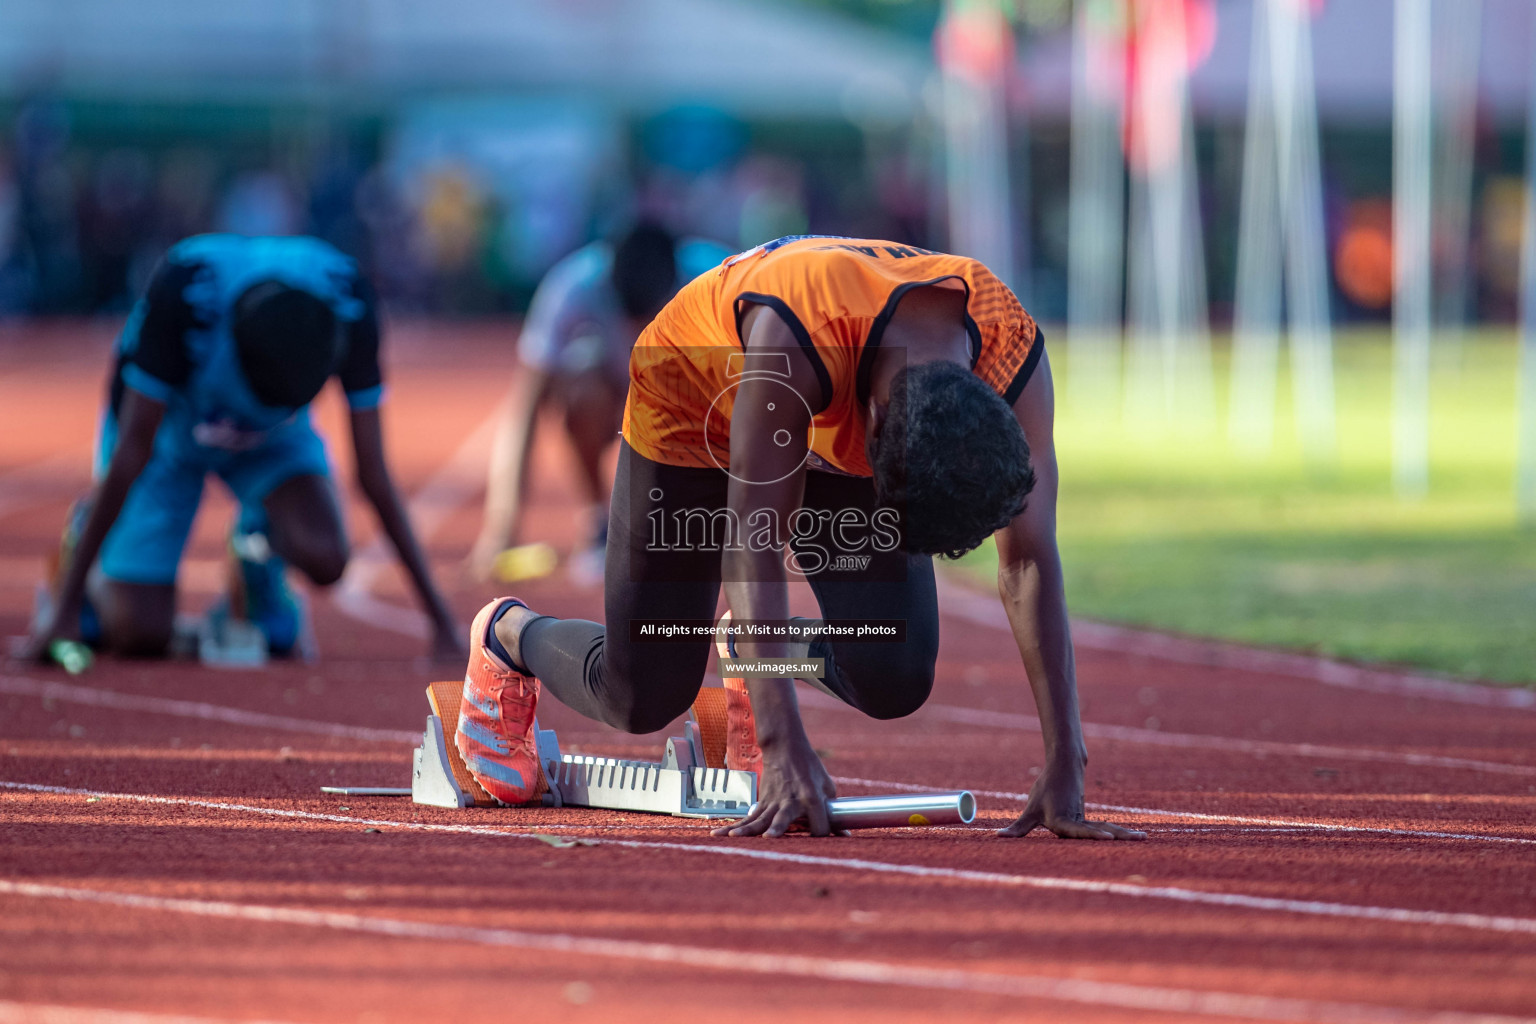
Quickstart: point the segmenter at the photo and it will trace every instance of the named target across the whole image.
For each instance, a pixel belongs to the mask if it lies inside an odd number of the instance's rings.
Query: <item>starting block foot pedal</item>
[[[428,716],[422,744],[415,752],[413,761],[412,798],[416,803],[445,807],[495,806],[497,802],[473,778],[453,742],[448,738],[457,727],[461,704],[463,684],[459,682],[434,682],[427,687],[427,696],[433,713]]]
[[[726,759],[728,708],[726,689],[719,687],[703,687],[699,691],[689,712],[688,726],[692,731],[689,736],[698,739],[697,763],[716,768],[725,767]]]
[[[244,669],[264,667],[270,658],[266,636],[257,625],[216,609],[200,619],[195,650],[199,660],[206,667]]]
[[[428,715],[422,745],[414,751],[411,795],[415,803],[444,807],[499,806],[499,802],[476,782],[451,737],[456,730],[462,702],[463,683],[453,681],[431,683],[426,691],[433,714]],[[552,753],[555,760],[559,759],[557,743],[551,730],[539,730],[535,722],[536,740],[541,762],[547,761],[547,753]],[[561,806],[559,793],[549,784],[546,776],[542,802],[545,806]]]
[[[457,751],[446,739],[441,719],[436,715],[428,715],[422,746],[414,751],[411,795],[414,803],[426,805],[457,808],[476,806],[478,802],[472,788],[479,790],[479,785],[469,778],[467,787],[456,776],[454,761],[463,766]],[[494,805],[487,794],[485,805]]]

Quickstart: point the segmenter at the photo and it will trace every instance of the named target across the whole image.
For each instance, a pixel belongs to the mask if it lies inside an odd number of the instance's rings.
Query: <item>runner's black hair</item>
[[[900,513],[903,550],[916,554],[935,554],[956,558],[977,546],[1021,512],[1035,480],[1023,431],[1008,404],[977,376],[955,362],[939,361],[902,368],[892,380],[889,407],[873,444],[872,467],[878,501]]]
[[[619,242],[615,249],[612,273],[612,282],[625,312],[632,318],[650,320],[671,297],[676,286],[676,238],[669,230],[653,222],[643,221],[634,226]]]
[[[252,286],[235,302],[233,330],[239,361],[247,382],[258,400],[269,406],[298,409],[312,401],[338,366],[343,355],[342,340],[334,313],[328,304],[308,292],[276,281],[265,281]]]

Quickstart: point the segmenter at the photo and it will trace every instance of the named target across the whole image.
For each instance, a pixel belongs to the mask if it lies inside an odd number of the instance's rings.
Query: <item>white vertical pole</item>
[[[1521,523],[1536,526],[1536,68],[1533,68],[1530,97],[1528,103],[1526,193],[1522,255],[1522,284],[1517,427],[1516,507]],[[1532,37],[1536,42],[1536,17],[1533,16]]]
[[[1431,216],[1430,171],[1432,158],[1430,75],[1432,44],[1430,0],[1398,0],[1394,7],[1394,319],[1393,479],[1396,492],[1403,498],[1420,498],[1428,491],[1429,417],[1429,371],[1431,312],[1430,238]]]
[[[1209,344],[1206,330],[1203,250],[1196,197],[1196,183],[1182,5],[1175,3],[1151,7],[1164,22],[1138,26],[1147,33],[1138,46],[1142,71],[1134,99],[1148,146],[1151,131],[1176,131],[1169,153],[1154,154],[1133,199],[1133,214],[1145,222],[1132,224],[1133,241],[1145,240],[1145,250],[1132,255],[1132,291],[1137,331],[1156,332],[1151,337],[1133,337],[1131,374],[1127,386],[1127,405],[1134,415],[1144,415],[1159,403],[1162,419],[1201,427],[1208,424],[1211,407]],[[1147,363],[1156,361],[1156,369],[1149,373]]]
[[[1124,166],[1120,152],[1121,106],[1124,90],[1124,63],[1113,59],[1106,68],[1091,67],[1091,4],[1078,3],[1074,16],[1068,275],[1068,325],[1069,385],[1074,400],[1084,409],[1109,410],[1118,402],[1124,250]],[[1098,74],[1115,97],[1108,101],[1093,94],[1090,79]],[[1129,15],[1124,0],[1109,0],[1123,25]]]
[[[1013,219],[1009,186],[1005,86],[1008,69],[1000,67],[980,76],[955,67],[944,69],[944,101],[948,191],[952,248],[958,253],[981,260],[1001,280],[1011,285],[1016,284],[1013,247]],[[985,7],[1002,31],[1008,31],[998,0],[972,0],[971,8]],[[958,17],[956,0],[946,0],[945,19]]]
[[[1277,73],[1276,86],[1281,212],[1285,242],[1286,284],[1289,299],[1292,382],[1297,425],[1304,454],[1314,464],[1331,458],[1335,450],[1335,400],[1333,374],[1333,349],[1321,189],[1321,173],[1310,25],[1299,3],[1289,0],[1269,0],[1276,30],[1271,36],[1272,54],[1271,67]]]
[[[1183,249],[1183,147],[1180,141],[1173,156],[1149,168],[1148,189],[1149,240],[1157,317],[1156,322],[1164,419],[1171,421],[1176,405],[1181,323],[1180,319]],[[1158,122],[1158,89],[1146,86],[1146,81],[1181,73],[1169,66],[1178,58],[1163,36],[1168,30],[1155,34],[1156,45],[1143,45],[1140,56],[1147,68],[1143,86],[1137,93],[1144,125],[1149,132]],[[1168,7],[1181,15],[1182,8],[1175,4]],[[1175,115],[1182,125],[1182,113]]]
[[[1444,339],[1442,345],[1453,365],[1459,364],[1461,343],[1466,325],[1470,276],[1468,271],[1479,60],[1481,49],[1483,0],[1458,0],[1453,4],[1440,4],[1436,36],[1446,57],[1436,102],[1441,129],[1433,188],[1437,195],[1435,205],[1444,233],[1438,249],[1443,255],[1442,270],[1437,274],[1436,321]]]
[[[1267,453],[1273,445],[1281,289],[1278,247],[1281,237],[1278,190],[1274,88],[1270,42],[1273,0],[1255,0],[1252,11],[1252,30],[1241,203],[1239,217],[1230,396],[1229,438],[1238,449],[1252,454]]]
[[[1129,175],[1129,223],[1127,227],[1127,327],[1124,351],[1124,375],[1122,389],[1124,416],[1127,421],[1143,424],[1160,420],[1162,413],[1158,376],[1161,366],[1158,358],[1159,312],[1151,237],[1150,184],[1144,171],[1138,170]]]
[[[1203,433],[1214,427],[1214,388],[1209,320],[1209,295],[1206,272],[1204,233],[1199,198],[1198,166],[1196,156],[1193,113],[1187,69],[1189,57],[1182,45],[1180,49],[1180,179],[1182,211],[1181,240],[1180,322],[1183,326],[1180,334],[1179,371],[1180,403],[1189,424]]]

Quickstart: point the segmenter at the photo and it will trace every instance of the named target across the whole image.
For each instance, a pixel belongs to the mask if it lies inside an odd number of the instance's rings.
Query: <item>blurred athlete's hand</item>
[[[497,557],[504,548],[498,540],[482,537],[477,540],[463,563],[462,570],[465,577],[475,582],[482,583],[489,582],[492,578]]]
[[[53,606],[33,623],[29,634],[11,645],[9,654],[15,661],[30,664],[44,663],[51,660],[50,646],[56,639],[79,641],[79,609]]]

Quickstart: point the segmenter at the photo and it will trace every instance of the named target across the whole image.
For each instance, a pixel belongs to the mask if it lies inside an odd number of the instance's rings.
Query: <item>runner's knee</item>
[[[633,734],[645,734],[659,731],[688,710],[693,700],[691,695],[676,696],[668,695],[662,698],[651,698],[643,702],[628,703],[607,709],[606,723],[623,731]]]
[[[604,701],[604,719],[609,725],[632,734],[652,733],[661,730],[689,709],[697,693],[697,686],[679,687],[672,681],[682,676],[673,668],[662,678],[643,678],[630,680],[627,686],[608,689],[608,699]]]
[[[334,534],[326,537],[326,531],[274,529],[271,541],[278,554],[318,586],[329,586],[338,581],[345,570],[350,554],[345,538]]]
[[[333,585],[344,572],[350,553],[344,526],[328,479],[318,474],[305,474],[290,478],[272,491],[262,503],[269,543],[277,554],[319,586]]]
[[[315,545],[304,552],[300,558],[293,559],[293,563],[314,583],[319,586],[328,586],[337,582],[344,572],[349,558],[349,553],[344,540],[333,543],[324,543]]]
[[[936,648],[930,652],[921,644],[917,650],[911,643],[902,645],[863,645],[855,662],[839,665],[855,683],[855,707],[871,717],[883,720],[905,717],[917,711],[930,696],[935,676]]]
[[[883,685],[876,692],[860,694],[859,709],[874,719],[887,720],[909,716],[921,708],[931,694],[933,675],[931,671],[924,675],[909,672],[905,678],[888,677],[882,681]]]
[[[132,584],[99,580],[91,589],[91,598],[101,625],[104,645],[115,654],[132,657],[160,657],[165,655],[173,638],[175,614],[175,590],[169,585]]]
[[[104,623],[103,637],[113,653],[129,657],[161,657],[165,655],[173,637],[174,615],[151,615],[128,613],[108,617]]]

